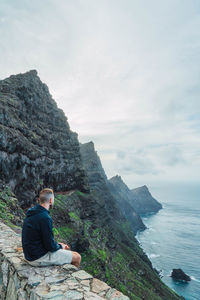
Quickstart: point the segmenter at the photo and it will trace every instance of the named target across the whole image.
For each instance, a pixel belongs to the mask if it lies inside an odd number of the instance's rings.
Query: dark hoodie
[[[38,204],[37,205],[29,209],[26,214],[26,218],[24,220],[22,232],[22,245],[25,257],[28,261],[32,261],[37,259],[43,256],[49,251],[53,252],[59,250],[57,249],[62,249],[62,246],[55,241],[54,238],[52,228],[52,219],[49,214],[49,210]]]

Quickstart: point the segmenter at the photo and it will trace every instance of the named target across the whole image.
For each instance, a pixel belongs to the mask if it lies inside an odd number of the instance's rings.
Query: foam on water
[[[159,254],[151,253],[149,254],[148,252],[147,255],[149,258],[156,258],[161,256]]]
[[[196,279],[194,276],[190,276],[191,279],[195,281],[200,282],[200,280]]]

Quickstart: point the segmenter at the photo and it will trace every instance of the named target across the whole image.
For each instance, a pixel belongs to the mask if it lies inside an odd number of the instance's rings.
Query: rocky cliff
[[[84,144],[80,144],[80,150],[84,168],[86,170],[89,180],[89,182],[90,186],[94,189],[101,189],[101,185],[105,186],[107,179],[107,177],[101,163],[101,161],[97,153],[97,151],[95,151],[94,143],[92,141]]]
[[[157,212],[162,208],[162,206],[157,200],[153,198],[147,187],[148,186],[144,186],[130,190],[126,184],[125,184],[120,176],[117,175],[108,180],[110,181],[111,187],[113,187],[116,194],[116,197],[121,197],[121,198],[123,202],[123,199],[129,202],[129,203],[135,210],[139,215],[148,214],[148,213]]]
[[[138,230],[143,230],[146,228],[142,221],[140,217],[135,211],[133,207],[123,198],[123,201],[121,201],[121,197],[117,193],[114,186],[109,183],[106,175],[101,163],[101,161],[94,147],[94,142],[89,142],[84,144],[80,144],[81,155],[83,162],[83,166],[88,176],[90,188],[96,191],[100,194],[101,198],[105,199],[105,203],[109,203],[113,207],[117,206],[119,211],[123,212],[122,213],[130,223],[132,230],[136,234]]]
[[[72,132],[69,127],[67,120],[62,110],[57,107],[56,103],[52,98],[46,85],[42,83],[35,70],[23,74],[13,75],[6,79],[0,81],[0,180],[10,186],[20,200],[24,207],[28,206],[36,195],[38,190],[44,186],[50,186],[57,191],[73,189],[78,189],[84,191],[88,190],[87,179],[83,170],[80,157],[79,145],[76,133]]]
[[[161,209],[162,209],[162,205],[154,198],[153,198],[146,185],[130,190],[133,196],[132,200],[130,202],[134,207],[135,209],[140,215],[145,214],[157,212]]]
[[[44,187],[52,187],[55,191],[55,205],[51,212],[54,222],[54,235],[57,240],[69,243],[71,249],[80,252],[82,256],[82,263],[81,267],[97,278],[105,281],[108,285],[121,291],[132,299],[166,300],[175,300],[182,299],[165,285],[160,279],[147,256],[140,247],[129,224],[119,210],[112,198],[108,199],[108,193],[105,197],[102,190],[98,190],[98,183],[89,193],[88,178],[83,168],[77,135],[71,132],[63,112],[57,108],[56,104],[50,95],[46,86],[40,80],[35,70],[27,73],[14,76],[0,82],[0,103],[1,107],[0,116],[0,169],[0,220],[19,231],[24,215],[22,208],[29,206],[40,188]],[[78,286],[73,287],[78,293]],[[6,267],[0,262],[2,268]],[[14,285],[13,280],[10,285]]]

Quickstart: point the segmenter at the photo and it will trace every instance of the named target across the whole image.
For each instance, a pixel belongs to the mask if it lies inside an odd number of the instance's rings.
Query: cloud
[[[125,177],[130,186],[132,182],[142,183],[164,181],[169,179],[179,181],[198,180],[200,163],[200,142],[199,137],[200,121],[199,86],[200,30],[200,9],[198,1],[194,0],[161,1],[155,0],[143,2],[135,0],[110,0],[58,1],[54,0],[34,1],[23,0],[19,2],[2,0],[0,4],[0,61],[1,65],[0,78],[32,69],[37,69],[40,77],[48,86],[59,107],[63,109],[68,118],[71,129],[78,132],[81,143],[93,140],[107,174],[111,177],[117,173]]]

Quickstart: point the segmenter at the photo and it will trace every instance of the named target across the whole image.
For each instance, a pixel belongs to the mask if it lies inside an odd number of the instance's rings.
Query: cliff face
[[[47,88],[40,80],[35,71],[13,76],[0,82],[0,97],[1,101],[0,130],[0,218],[5,223],[20,231],[19,227],[24,216],[21,206],[26,207],[31,203],[38,190],[43,187],[53,187],[55,191],[55,204],[51,212],[54,223],[54,233],[56,240],[69,244],[72,250],[80,252],[82,257],[81,267],[99,279],[104,280],[109,285],[118,289],[132,299],[162,300],[163,299],[175,300],[182,299],[166,286],[160,279],[147,256],[139,246],[138,242],[135,238],[129,224],[118,209],[115,200],[108,191],[109,189],[106,183],[105,173],[103,174],[98,162],[94,160],[87,163],[89,181],[96,178],[90,185],[91,189],[88,193],[87,177],[86,172],[83,170],[77,136],[70,131],[67,121],[62,111],[58,109]],[[1,289],[1,277],[0,279],[0,291]],[[32,278],[31,274],[27,275]]]
[[[20,200],[24,207],[29,205],[40,189],[44,186],[50,186],[56,191],[74,189],[78,189],[84,191],[88,190],[87,179],[83,170],[80,157],[79,145],[77,135],[70,130],[67,120],[62,110],[59,109],[50,94],[47,86],[41,82],[40,78],[37,76],[37,72],[33,70],[23,74],[13,75],[4,80],[0,81],[0,180],[10,186]]]
[[[153,198],[148,189],[146,186],[144,186],[131,190],[129,189],[120,176],[117,175],[108,180],[113,188],[114,187],[116,192],[116,196],[118,195],[122,200],[123,202],[123,199],[128,201],[129,203],[135,210],[139,215],[148,214],[148,213],[157,212],[162,208],[162,206],[157,200]]]
[[[89,181],[89,184],[91,188],[96,189],[102,189],[102,185],[104,188],[107,180],[107,177],[103,168],[99,157],[96,151],[95,152],[94,144],[93,142],[89,142],[84,144],[80,144],[80,148],[84,169],[86,170]]]
[[[80,144],[81,154],[84,168],[88,176],[90,186],[91,190],[96,190],[101,198],[105,199],[105,203],[108,208],[113,207],[111,208],[117,207],[125,217],[129,221],[133,231],[136,234],[138,230],[143,230],[146,228],[142,221],[140,217],[135,211],[133,207],[123,198],[123,201],[121,201],[121,196],[117,194],[115,187],[109,183],[106,175],[101,163],[99,156],[95,150],[93,142],[88,142],[90,143]]]
[[[133,196],[132,201],[130,202],[134,207],[136,211],[140,214],[147,214],[151,212],[156,212],[162,209],[162,205],[154,198],[153,198],[146,185],[131,190],[131,192]]]

